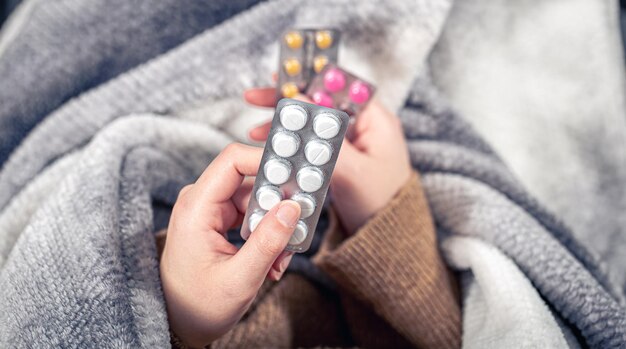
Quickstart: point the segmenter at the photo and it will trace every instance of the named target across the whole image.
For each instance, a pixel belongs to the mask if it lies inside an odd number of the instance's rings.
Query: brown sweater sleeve
[[[418,176],[416,172],[392,201],[365,224],[354,236],[346,238],[338,228],[329,233],[320,252],[316,257],[316,263],[336,281],[343,291],[371,309],[414,345],[423,348],[459,348],[461,340],[461,312],[455,289],[456,285],[439,254],[433,220]]]

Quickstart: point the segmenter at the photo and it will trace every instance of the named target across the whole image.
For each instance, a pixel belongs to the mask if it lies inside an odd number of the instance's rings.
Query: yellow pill
[[[314,58],[314,69],[316,73],[317,73],[321,72],[328,63],[328,59],[327,56],[321,55]]]
[[[293,31],[288,33],[287,33],[284,38],[285,41],[288,47],[292,49],[298,49],[302,46],[303,42],[303,38],[302,36],[299,32]]]
[[[297,95],[299,91],[297,86],[293,83],[289,82],[282,85],[281,90],[283,97],[290,98],[292,98]]]
[[[326,49],[330,47],[333,43],[333,39],[330,31],[317,31],[315,37],[316,43],[318,48],[322,49]]]
[[[294,58],[290,58],[284,61],[284,68],[286,72],[289,76],[294,76],[300,73],[301,69],[301,66],[300,61]]]

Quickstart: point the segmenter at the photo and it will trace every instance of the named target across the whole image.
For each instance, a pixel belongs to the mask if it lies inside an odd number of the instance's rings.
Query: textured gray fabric
[[[158,1],[94,0],[70,0],[48,1],[29,0],[32,8],[26,20],[22,19],[19,31],[4,50],[0,50],[0,121],[0,166],[7,159],[10,153],[39,121],[63,103],[82,92],[98,85],[143,62],[176,46],[204,30],[255,4],[261,0],[162,0]]]
[[[626,290],[626,166],[626,78],[623,49],[620,43],[617,0],[604,1],[588,0],[531,0],[514,2],[503,0],[469,0],[455,2],[448,21],[430,59],[434,81],[453,106],[502,157],[522,184],[541,202],[571,227],[574,235],[599,255],[610,267],[618,283]]]
[[[85,149],[70,171],[58,184],[54,194],[47,197],[31,218],[29,224],[21,235],[0,273],[0,287],[3,291],[0,300],[0,347],[82,347],[96,343],[103,347],[165,347],[169,342],[168,325],[160,287],[151,216],[151,192],[171,180],[191,181],[231,139],[220,133],[196,124],[183,124],[175,120],[145,116],[121,119],[107,127]]]

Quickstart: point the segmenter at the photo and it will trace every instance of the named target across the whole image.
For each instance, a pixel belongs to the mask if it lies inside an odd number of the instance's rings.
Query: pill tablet
[[[332,153],[332,149],[330,145],[326,142],[318,140],[313,140],[308,143],[305,148],[305,156],[307,160],[312,164],[318,166],[324,165],[330,160]]]
[[[329,113],[321,113],[316,116],[314,120],[313,127],[315,134],[321,138],[326,139],[330,139],[334,137],[338,134],[341,127],[339,120],[333,115]]]
[[[286,72],[289,76],[294,76],[299,74],[301,70],[301,65],[299,60],[295,58],[290,58],[284,61],[284,68]]]
[[[312,98],[315,104],[326,107],[331,108],[332,108],[333,101],[332,97],[323,91],[318,91],[312,94]]]
[[[313,62],[314,70],[317,73],[321,72],[328,63],[329,61],[328,57],[324,55],[319,55],[314,58],[314,64]]]
[[[370,99],[370,90],[368,84],[364,83],[359,80],[352,82],[349,88],[349,99],[355,103],[360,104],[366,102]]]
[[[250,231],[254,231],[257,228],[263,217],[264,216],[258,213],[253,213],[249,218],[248,220],[249,226]]]
[[[289,98],[293,97],[297,95],[299,91],[298,87],[293,83],[289,82],[284,84],[281,87],[281,91],[282,95],[288,98]]]
[[[272,146],[276,154],[280,156],[285,158],[293,156],[298,150],[300,141],[297,136],[286,132],[279,132],[274,135],[272,139]]]
[[[289,243],[293,245],[297,245],[301,243],[306,239],[308,231],[306,224],[304,222],[300,221],[298,223],[290,240]]]
[[[298,171],[296,178],[298,185],[303,191],[311,193],[319,190],[322,186],[324,177],[320,170],[313,167],[306,167]]]
[[[259,206],[264,210],[270,210],[277,204],[282,200],[282,196],[280,192],[277,188],[269,186],[265,186],[260,188],[257,192],[256,196]]]
[[[286,34],[285,33],[284,39],[287,45],[290,49],[298,49],[302,46],[303,42],[303,38],[301,34],[299,32],[293,31]]]
[[[278,185],[285,183],[289,178],[291,171],[291,166],[287,162],[280,160],[276,159],[272,159],[267,162],[264,167],[264,174],[268,181],[273,184]]]
[[[280,113],[280,120],[282,125],[287,129],[292,131],[296,131],[302,129],[305,125],[307,121],[307,114],[305,110],[301,107],[296,105],[288,105],[283,108]]]
[[[314,199],[310,195],[302,193],[298,193],[290,198],[295,201],[300,205],[301,209],[301,213],[300,218],[302,219],[310,217],[314,213],[316,208]]]
[[[333,41],[332,33],[329,31],[324,30],[326,31],[317,31],[315,37],[316,44],[318,48],[322,49],[326,49],[330,47],[332,45]]]
[[[327,90],[332,93],[335,93],[344,89],[346,83],[346,79],[344,73],[340,70],[335,68],[331,68],[324,73],[324,85]]]

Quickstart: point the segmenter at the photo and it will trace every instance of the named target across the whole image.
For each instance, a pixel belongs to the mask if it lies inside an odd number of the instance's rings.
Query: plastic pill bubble
[[[249,218],[248,220],[249,226],[250,231],[254,231],[256,229],[263,217],[264,216],[258,213],[253,213]]]
[[[332,35],[330,31],[317,31],[315,35],[315,39],[317,47],[321,49],[326,49],[330,47],[332,45],[333,41]]]
[[[319,55],[321,56],[316,56],[314,59],[314,69],[316,73],[318,73],[322,71],[324,67],[328,64],[328,57],[324,55]]]
[[[273,184],[278,185],[285,183],[289,178],[291,172],[291,168],[290,164],[284,161],[276,159],[272,159],[267,162],[264,167],[264,173],[266,178],[269,182]]]
[[[296,226],[296,227],[292,236],[289,242],[289,244],[293,245],[297,245],[300,244],[306,239],[308,232],[306,224],[305,223],[300,221]]]
[[[313,92],[312,98],[315,104],[326,107],[331,108],[333,104],[333,100],[331,96],[326,93],[322,91],[318,91],[314,93]]]
[[[330,160],[332,153],[332,149],[330,145],[326,142],[317,140],[313,140],[306,145],[305,150],[305,156],[307,160],[312,164],[318,166],[324,165]]]
[[[315,211],[315,201],[310,195],[302,193],[298,193],[290,198],[295,201],[300,205],[301,209],[301,213],[300,218],[302,219],[310,217]]]
[[[315,134],[321,138],[326,139],[330,139],[334,137],[339,133],[340,129],[340,122],[334,115],[327,113],[321,113],[316,116],[313,123],[313,127]]]
[[[343,72],[336,68],[332,68],[327,71],[324,75],[324,85],[327,90],[332,93],[335,93],[344,89],[346,82],[345,76]]]
[[[278,189],[270,186],[264,186],[257,191],[256,198],[259,205],[263,210],[270,210],[277,204],[282,200],[282,196]]]
[[[286,132],[278,132],[273,136],[272,141],[272,147],[275,153],[280,156],[285,158],[293,156],[297,152],[299,145],[299,140],[296,136]]]
[[[287,98],[291,98],[297,95],[299,91],[298,87],[293,83],[289,82],[284,84],[281,87],[281,92],[283,96]]]
[[[290,58],[286,60],[285,59],[284,66],[285,72],[290,76],[294,76],[299,74],[301,70],[301,65],[299,60],[295,58]]]
[[[287,129],[292,131],[296,131],[302,129],[305,125],[307,121],[307,114],[305,110],[301,107],[297,105],[290,105],[283,107],[280,113],[280,120],[282,125]]]
[[[322,187],[324,177],[320,170],[312,167],[306,167],[297,172],[296,180],[299,186],[303,191],[311,193],[317,191]]]
[[[288,47],[292,49],[298,49],[302,46],[303,42],[303,38],[301,34],[299,32],[293,31],[288,33],[287,33],[284,38],[285,41]]]
[[[370,90],[369,86],[361,81],[357,80],[352,83],[349,88],[349,97],[353,102],[358,104],[363,103],[369,100],[370,96]]]

